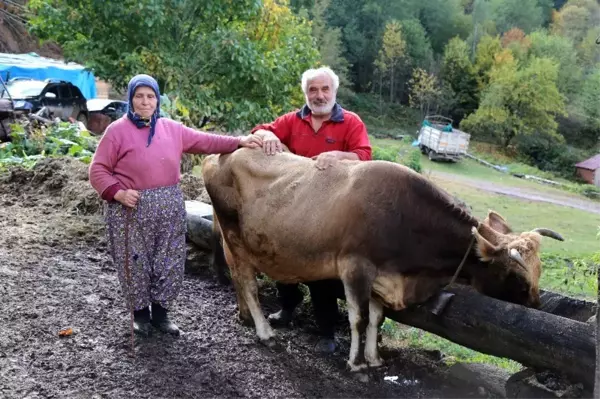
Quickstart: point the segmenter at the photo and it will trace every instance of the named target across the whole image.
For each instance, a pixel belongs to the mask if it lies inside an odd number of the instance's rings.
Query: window
[[[57,87],[59,87],[60,98],[68,99],[72,98],[71,89],[70,91],[69,85],[63,84]]]
[[[81,92],[77,86],[71,85],[71,91],[74,98],[84,98],[84,97]]]

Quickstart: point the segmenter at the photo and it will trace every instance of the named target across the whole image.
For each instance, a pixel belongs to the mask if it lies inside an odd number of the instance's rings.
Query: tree
[[[559,65],[558,76],[558,87],[561,93],[565,95],[568,99],[572,99],[574,95],[580,91],[582,79],[582,72],[581,68],[577,63],[577,54],[572,41],[567,38],[555,35],[551,35],[544,31],[536,31],[529,35],[529,39],[531,43],[528,54],[530,59],[541,58],[548,58],[553,60]]]
[[[29,6],[33,14],[31,24],[33,32],[42,39],[52,39],[62,45],[67,58],[82,63],[94,71],[96,75],[110,82],[118,89],[123,89],[132,75],[143,72],[156,76],[163,92],[176,97],[191,110],[192,120],[197,121],[206,116],[229,130],[245,129],[256,123],[271,119],[283,111],[292,109],[304,101],[297,82],[303,70],[314,65],[318,58],[318,53],[307,21],[292,14],[285,1],[265,0],[261,2],[245,0],[223,2],[216,0],[126,0],[119,2],[107,2],[99,0],[31,0]]]
[[[476,74],[473,66],[470,60],[468,47],[465,41],[455,37],[448,42],[444,52],[440,74],[442,81],[450,87],[456,101],[455,106],[451,113],[453,119],[458,123],[467,115],[471,113],[477,108],[478,100],[478,92]]]
[[[442,53],[449,38],[458,37],[465,39],[473,29],[472,20],[469,16],[465,15],[460,0],[428,0],[417,2],[420,4],[419,17],[429,36],[433,50],[437,53]]]
[[[462,121],[461,126],[465,131],[477,132],[482,135],[488,135],[495,138],[507,147],[516,136],[523,135],[530,135],[538,132],[549,135],[559,140],[564,140],[556,131],[557,125],[554,116],[565,114],[563,97],[558,90],[556,83],[558,78],[558,65],[553,60],[545,58],[535,58],[525,67],[519,70],[518,65],[510,51],[506,49],[497,55],[495,64],[490,73],[490,84],[483,94],[480,106],[475,112]]]
[[[394,95],[396,88],[396,83],[395,78],[397,73],[397,69],[405,55],[406,43],[403,38],[400,22],[393,20],[386,24],[385,30],[383,36],[382,44],[377,61],[377,65],[382,72],[383,73],[387,72],[389,75],[390,102],[394,102]]]
[[[495,62],[496,55],[501,52],[502,48],[501,42],[498,36],[494,37],[487,35],[482,37],[477,46],[477,49],[475,55],[475,61],[474,68],[477,75],[477,79],[479,91],[483,91],[487,87],[489,80],[489,74]]]
[[[325,16],[326,10],[328,9],[331,0],[315,0],[312,10],[312,33],[317,42],[321,63],[328,66],[334,70],[340,79],[340,87],[341,93],[351,94],[351,84],[348,78],[349,64],[347,60],[342,56],[343,51],[342,36],[341,28],[337,27],[333,28],[328,26]]]
[[[591,14],[589,10],[583,7],[573,5],[569,5],[561,9],[556,15],[552,25],[553,32],[568,38],[575,44],[579,44],[585,36],[589,27],[591,19]]]
[[[512,28],[504,33],[501,40],[503,47],[510,49],[515,58],[520,62],[525,62],[528,54],[529,49],[531,46],[531,42],[529,38],[521,29],[517,28]]]
[[[600,139],[599,131],[600,133],[600,69],[597,69],[588,76],[583,87],[581,98],[581,109],[585,112],[586,124],[588,129],[596,132],[596,137]]]
[[[517,27],[528,33],[541,27],[544,20],[543,10],[540,6],[538,0],[491,0],[492,18],[495,22],[499,33],[505,32],[514,27]]]
[[[433,75],[420,68],[414,68],[412,77],[409,82],[410,89],[409,102],[411,107],[416,108],[420,110],[421,121],[430,111],[431,106],[436,103],[441,91],[438,87],[438,83],[437,78]]]
[[[580,64],[585,72],[590,70],[594,68],[600,61],[600,46],[596,44],[596,40],[600,35],[600,27],[596,27],[588,30],[586,35],[577,48]]]

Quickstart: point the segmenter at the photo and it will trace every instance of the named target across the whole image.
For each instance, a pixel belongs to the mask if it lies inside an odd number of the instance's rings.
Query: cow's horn
[[[564,238],[559,234],[549,229],[543,228],[537,228],[532,231],[536,232],[543,236],[546,236],[560,241],[564,241]]]
[[[512,248],[509,253],[510,254],[510,258],[514,260],[522,267],[527,270],[527,266],[525,263],[525,262],[519,252],[514,248]]]

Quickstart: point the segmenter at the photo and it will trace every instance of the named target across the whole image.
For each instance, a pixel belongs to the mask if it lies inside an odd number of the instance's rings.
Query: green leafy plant
[[[45,157],[67,156],[79,159],[87,163],[91,162],[92,157],[97,145],[97,138],[91,136],[87,130],[81,130],[77,124],[63,122],[56,125],[37,127],[28,132],[19,124],[11,124],[11,141],[0,145],[0,167],[17,164],[27,167],[33,167],[38,159]]]

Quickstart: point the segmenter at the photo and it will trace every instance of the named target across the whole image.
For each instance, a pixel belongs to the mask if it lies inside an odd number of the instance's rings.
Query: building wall
[[[577,174],[588,183],[590,184],[594,184],[594,171],[593,171],[586,169],[581,168],[577,168]]]

